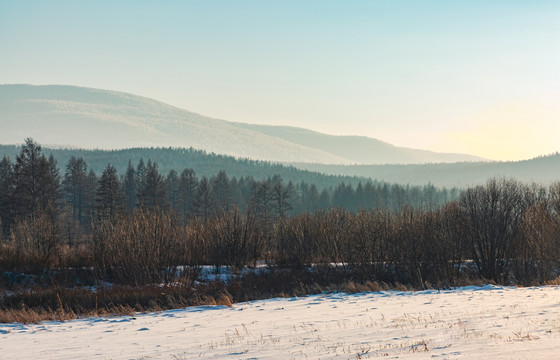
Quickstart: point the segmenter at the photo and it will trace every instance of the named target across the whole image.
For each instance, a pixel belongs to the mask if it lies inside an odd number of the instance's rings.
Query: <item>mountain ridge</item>
[[[305,141],[310,142],[313,147],[333,153],[363,165],[369,165],[367,158],[372,160],[372,152],[373,154],[374,164],[387,164],[392,163],[407,164],[406,159],[414,159],[413,163],[419,164],[430,162],[451,162],[482,161],[487,160],[482,158],[464,154],[452,153],[439,153],[432,151],[416,149],[404,147],[399,147],[378,139],[355,135],[330,135],[321,133],[306,129],[289,126],[278,126],[251,124],[237,123],[238,125],[249,129],[258,130],[266,134],[273,135],[297,144],[301,144]],[[305,139],[297,136],[306,136]]]
[[[117,91],[66,85],[33,85],[16,84],[12,85],[0,85],[0,125],[3,130],[0,136],[0,143],[19,143],[24,138],[31,136],[41,143],[84,148],[97,148],[114,149],[136,147],[191,147],[238,157],[281,162],[295,162],[348,165],[354,164],[411,163],[473,161],[481,159],[470,155],[439,153],[422,150],[397,147],[377,139],[355,136],[333,136],[302,128],[238,123],[209,117],[176,107],[150,98]]]

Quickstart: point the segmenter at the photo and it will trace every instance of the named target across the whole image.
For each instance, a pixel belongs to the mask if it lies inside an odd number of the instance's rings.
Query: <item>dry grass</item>
[[[36,323],[42,321],[48,320],[53,321],[63,321],[73,319],[77,316],[73,313],[69,313],[62,311],[52,311],[28,309],[11,309],[7,310],[0,310],[0,323],[10,323],[14,322],[25,323]]]
[[[550,280],[545,282],[545,285],[553,286],[557,286],[560,285],[560,277],[559,275],[556,279]]]
[[[63,321],[81,317],[127,315],[132,315],[138,312],[159,311],[190,306],[207,305],[219,305],[232,306],[232,297],[221,282],[198,286],[195,288],[183,285],[169,286],[148,286],[139,288],[125,287],[103,288],[96,291],[81,288],[77,289],[55,288],[37,288],[16,292],[0,299],[0,322],[6,323],[10,322],[33,323],[49,320]]]
[[[100,288],[95,291],[87,288],[42,287],[17,289],[8,295],[0,297],[0,323],[14,322],[33,323],[48,320],[64,321],[81,317],[125,315],[132,315],[138,312],[149,312],[203,305],[219,305],[231,307],[235,303],[277,297],[286,297],[303,296],[326,292],[344,292],[350,294],[364,292],[377,292],[391,289],[401,291],[417,290],[410,286],[397,283],[390,284],[380,281],[349,279],[354,275],[347,270],[330,268],[330,270],[314,271],[303,269],[270,269],[266,272],[246,274],[242,277],[233,279],[228,285],[221,282],[193,285],[189,283],[177,283],[173,285],[132,287],[128,286],[117,286],[110,288]],[[549,285],[560,284],[560,278],[547,283]],[[464,283],[464,285],[480,284],[478,280]]]
[[[47,320],[62,321],[82,317],[124,315],[131,315],[137,312],[159,311],[190,306],[209,305],[219,305],[231,307],[233,303],[275,297],[303,296],[313,294],[336,291],[351,293],[386,290],[394,287],[382,282],[370,281],[348,281],[344,272],[333,271],[326,275],[321,272],[311,273],[305,270],[276,270],[268,273],[252,274],[233,281],[229,285],[219,282],[215,282],[193,286],[188,284],[180,284],[161,286],[99,288],[96,291],[84,288],[40,287],[18,290],[0,299],[0,322],[13,322],[32,323]],[[397,288],[406,289],[403,285],[397,284]]]

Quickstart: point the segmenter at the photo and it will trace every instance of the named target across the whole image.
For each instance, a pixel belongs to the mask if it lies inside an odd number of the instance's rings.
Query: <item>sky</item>
[[[519,160],[560,151],[560,0],[378,1],[287,0],[279,1],[209,1],[50,1],[0,0],[0,84],[64,84],[122,91],[153,98],[184,109],[220,119],[249,123],[296,126],[336,135],[364,135],[402,146],[445,152],[467,153],[495,160]]]

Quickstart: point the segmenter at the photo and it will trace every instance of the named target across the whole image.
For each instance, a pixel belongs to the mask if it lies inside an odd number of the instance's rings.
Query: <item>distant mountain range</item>
[[[173,147],[202,149],[211,152],[245,158],[294,163],[343,164],[411,164],[468,161],[478,161],[482,159],[470,155],[441,153],[398,147],[376,139],[358,136],[332,136],[305,129],[292,127],[254,125],[230,122],[207,117],[181,109],[147,98],[120,92],[62,85],[35,86],[29,85],[0,85],[0,144],[21,144],[26,137],[32,137],[43,145],[97,149],[119,149],[135,147]]]

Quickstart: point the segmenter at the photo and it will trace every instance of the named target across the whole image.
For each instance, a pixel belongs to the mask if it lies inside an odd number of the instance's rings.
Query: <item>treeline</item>
[[[340,184],[332,193],[311,191],[318,202],[324,194],[325,207],[317,206],[307,197],[313,185],[284,183],[278,178],[256,181],[249,178],[229,178],[223,171],[210,178],[197,178],[191,168],[164,176],[159,173],[156,164],[150,161],[129,166],[122,178],[110,164],[98,178],[79,157],[69,160],[64,177],[58,174],[55,158],[42,155],[40,146],[28,139],[13,165],[6,157],[0,164],[0,207],[4,230],[0,251],[0,269],[5,273],[51,274],[48,281],[55,281],[66,272],[72,272],[68,285],[107,281],[122,284],[141,285],[195,280],[197,271],[202,265],[227,266],[238,269],[264,262],[274,269],[298,269],[323,266],[326,278],[333,268],[354,280],[445,287],[475,280],[528,284],[541,283],[558,278],[560,266],[560,182],[548,187],[523,184],[513,180],[494,179],[483,185],[465,190],[458,197],[441,205],[445,192],[431,188],[365,185],[356,187]],[[192,196],[184,196],[187,189]]]
[[[88,164],[88,168],[99,175],[109,163],[115,167],[120,174],[125,172],[129,161],[136,165],[142,159],[149,159],[158,164],[158,170],[165,175],[172,170],[180,171],[180,169],[189,168],[194,170],[199,177],[204,176],[208,178],[223,170],[231,177],[251,177],[259,180],[263,180],[273,175],[281,176],[284,181],[303,182],[314,184],[320,189],[333,187],[342,182],[356,186],[360,181],[365,183],[365,179],[354,176],[347,176],[327,175],[317,172],[302,170],[294,167],[266,161],[254,160],[213,153],[191,148],[137,148],[114,150],[101,150],[67,149],[44,149],[46,153],[52,154],[65,171],[63,167],[72,157],[81,158]],[[6,145],[0,145],[0,157],[7,156],[13,159],[20,153],[22,146]]]
[[[474,282],[489,281],[506,284],[541,284],[558,278],[560,266],[560,182],[548,189],[520,184],[512,180],[491,180],[486,185],[466,190],[458,200],[434,210],[418,210],[408,207],[397,213],[381,210],[365,210],[355,213],[342,209],[320,210],[270,222],[250,210],[243,214],[235,205],[230,210],[204,218],[193,218],[183,224],[172,211],[139,209],[128,215],[124,213],[99,219],[92,223],[92,239],[84,244],[69,246],[62,241],[55,222],[47,213],[32,216],[18,223],[13,229],[10,238],[2,243],[0,262],[2,270],[15,273],[51,274],[50,282],[59,283],[62,275],[70,270],[66,285],[106,282],[139,286],[153,284],[194,281],[202,265],[227,266],[238,270],[264,261],[273,269],[300,269],[315,267],[324,273],[319,278],[328,283],[330,274],[345,274],[343,279],[361,282],[375,281],[391,284],[409,284],[417,288],[462,285]]]
[[[433,186],[413,187],[366,182],[354,186],[343,182],[331,188],[319,190],[316,185],[303,182],[285,182],[277,174],[259,181],[250,176],[230,177],[222,170],[209,177],[197,175],[193,168],[172,169],[166,174],[160,173],[158,164],[150,159],[145,162],[141,157],[136,165],[129,160],[125,173],[119,174],[114,166],[107,163],[99,177],[83,158],[71,156],[60,171],[57,159],[51,154],[48,158],[43,154],[41,146],[28,138],[13,163],[5,156],[0,162],[0,218],[4,237],[10,236],[13,226],[36,213],[46,213],[61,224],[68,244],[80,243],[91,235],[91,225],[94,220],[105,217],[113,218],[121,213],[132,214],[136,209],[153,210],[158,209],[174,211],[182,223],[195,217],[204,219],[236,207],[244,213],[249,209],[268,221],[292,215],[338,207],[355,212],[361,209],[389,209],[395,212],[405,206],[412,206],[416,208],[433,208],[457,197],[457,190],[437,189]]]

